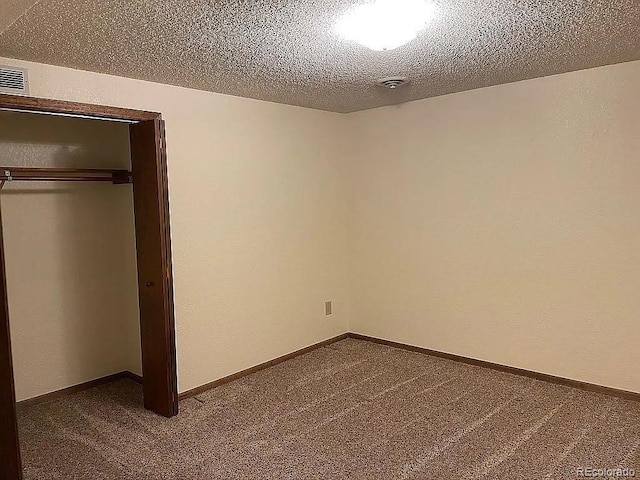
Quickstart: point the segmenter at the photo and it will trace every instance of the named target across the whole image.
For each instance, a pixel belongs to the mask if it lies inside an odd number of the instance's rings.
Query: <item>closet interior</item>
[[[0,448],[8,458],[0,467],[1,478],[21,478],[18,418],[19,404],[49,401],[59,394],[125,376],[142,382],[144,407],[168,418],[178,413],[178,406],[169,209],[164,121],[159,113],[4,95],[0,95]]]
[[[0,197],[16,400],[20,402],[122,371],[142,375],[141,362],[134,220],[128,125],[124,123],[0,110]]]

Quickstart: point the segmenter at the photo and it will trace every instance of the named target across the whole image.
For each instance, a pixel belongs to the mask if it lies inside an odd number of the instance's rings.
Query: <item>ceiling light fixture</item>
[[[346,40],[354,41],[373,50],[379,51],[395,49],[415,39],[420,31],[434,15],[436,9],[435,5],[424,0],[374,0],[374,1],[354,7],[339,20],[336,26],[336,32]]]

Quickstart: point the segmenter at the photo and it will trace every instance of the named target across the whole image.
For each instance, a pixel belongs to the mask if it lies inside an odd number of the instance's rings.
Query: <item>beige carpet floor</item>
[[[640,403],[590,393],[362,341],[347,339],[181,402],[179,416],[166,420],[141,408],[141,387],[132,381],[123,380],[45,404],[20,409],[19,420],[26,479],[154,479],[513,479],[576,478],[576,468],[634,468],[640,478]]]

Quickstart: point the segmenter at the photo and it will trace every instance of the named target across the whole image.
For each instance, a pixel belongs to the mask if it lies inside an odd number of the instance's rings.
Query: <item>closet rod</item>
[[[54,168],[26,167],[0,167],[0,181],[4,182],[19,181],[78,181],[101,182],[110,182],[116,184],[132,183],[132,173],[126,170],[112,169],[76,169]]]

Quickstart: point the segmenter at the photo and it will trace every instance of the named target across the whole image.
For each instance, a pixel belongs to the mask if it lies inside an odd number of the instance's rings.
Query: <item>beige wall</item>
[[[130,185],[36,183],[8,182],[1,193],[9,305],[17,399],[24,399],[125,370],[140,372],[140,351],[132,190]],[[0,166],[129,168],[128,126],[122,124],[19,113],[0,112]]]
[[[353,317],[351,331],[593,383],[640,392],[640,99],[640,61],[489,88],[355,114],[350,117],[354,139],[352,186]]]
[[[161,111],[167,122],[180,392],[349,330],[537,371],[640,392],[640,330],[638,324],[640,274],[639,153],[640,141],[640,61],[506,85],[347,115],[340,115],[10,60],[0,62],[29,67],[32,95]],[[323,301],[333,299],[335,315],[323,316]]]
[[[29,68],[32,96],[161,111],[166,121],[174,269],[179,388],[180,392],[348,331],[348,308],[346,294],[346,178],[344,174],[343,141],[345,117],[336,114],[19,61],[0,58],[0,63]],[[324,301],[334,301],[334,315],[324,316]],[[56,285],[50,285],[51,295],[55,295]]]

